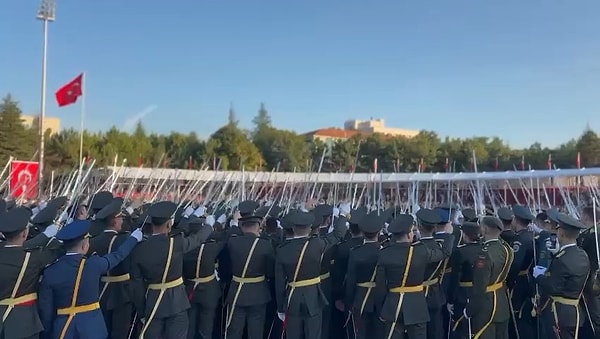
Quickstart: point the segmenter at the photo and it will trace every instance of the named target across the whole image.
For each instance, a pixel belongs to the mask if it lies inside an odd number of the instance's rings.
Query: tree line
[[[499,137],[442,138],[432,131],[424,130],[414,137],[410,138],[376,134],[355,136],[349,139],[325,143],[288,130],[279,129],[273,125],[265,105],[261,104],[250,131],[240,127],[234,110],[230,109],[227,123],[216,131],[206,140],[201,140],[195,132],[185,134],[177,132],[167,134],[149,133],[140,121],[132,133],[124,132],[115,127],[103,132],[84,132],[83,155],[96,160],[96,166],[112,165],[117,154],[120,159],[127,158],[129,166],[196,169],[208,167],[222,170],[315,171],[321,166],[322,172],[418,172],[466,172],[475,170],[482,171],[502,171],[507,170],[590,167],[600,165],[600,136],[588,127],[578,138],[574,138],[553,149],[535,143],[526,149],[513,149]],[[5,164],[10,156],[23,160],[35,160],[38,147],[38,127],[27,128],[22,124],[19,104],[8,94],[0,103],[0,164]],[[80,132],[71,128],[52,135],[46,130],[45,165],[46,170],[69,170],[78,165]]]

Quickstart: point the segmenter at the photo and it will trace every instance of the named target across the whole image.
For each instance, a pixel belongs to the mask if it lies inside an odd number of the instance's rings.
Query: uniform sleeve
[[[355,255],[353,255],[353,251],[351,251],[348,259],[346,279],[345,288],[345,293],[342,293],[342,296],[344,296],[344,301],[347,309],[352,310],[353,303],[356,290],[356,285],[357,281],[356,274],[356,264]]]
[[[281,255],[281,251],[279,247],[277,250],[277,254],[275,258],[274,279],[275,277],[275,294],[277,305],[277,312],[284,313],[286,309],[286,287],[287,281],[285,271],[283,264],[280,259]]]
[[[444,251],[444,246],[448,245],[446,242],[429,241],[423,242],[418,246],[424,246],[425,250],[426,261],[429,263],[437,263],[446,258],[447,257]]]
[[[52,290],[47,278],[43,276],[40,286],[38,295],[38,299],[39,313],[40,319],[44,328],[44,337],[49,338],[51,337],[53,321],[54,321],[55,307]]]
[[[450,264],[451,270],[448,283],[449,284],[448,295],[448,304],[455,304],[455,297],[456,289],[460,281],[462,270],[462,258],[461,251],[457,249],[452,254],[450,260]]]
[[[529,244],[523,244],[520,237],[518,235],[511,244],[512,250],[513,248],[514,258],[510,268],[509,273],[506,280],[508,287],[511,288],[514,284],[519,272],[523,266],[526,258],[527,248]]]
[[[437,242],[441,243],[441,250],[443,255],[443,259],[436,260],[436,262],[446,258],[450,257],[453,251],[454,247],[454,237],[452,234],[446,233],[439,233],[434,236]]]
[[[141,268],[141,264],[140,260],[141,252],[138,247],[138,250],[136,250],[132,253],[130,274],[131,278],[131,284],[133,297],[133,301],[140,318],[145,318],[145,294],[146,288],[145,283],[143,279]]]
[[[469,317],[471,317],[481,311],[482,306],[485,301],[486,288],[490,284],[491,266],[488,251],[482,250],[479,254],[475,262],[473,276],[473,284],[471,297],[466,307],[466,312]]]
[[[264,244],[265,249],[264,256],[265,268],[265,273],[268,278],[272,278],[274,277],[274,273],[275,255],[273,247],[270,242],[271,241],[265,241]]]
[[[24,242],[23,247],[25,248],[29,248],[42,247],[46,246],[51,239],[47,237],[44,233],[39,233],[38,235]]]
[[[550,296],[554,295],[558,295],[561,291],[565,290],[565,286],[569,277],[568,273],[568,269],[563,261],[556,257],[552,262],[550,267],[545,275],[540,275],[535,279],[543,293]]]
[[[383,256],[385,251],[380,251],[376,268],[376,276],[375,278],[376,286],[374,290],[374,302],[376,314],[378,315],[381,313],[387,292],[387,281],[385,269]]]
[[[182,245],[182,251],[184,254],[192,251],[200,247],[203,242],[212,234],[212,227],[204,226],[199,232],[183,238]]]
[[[94,267],[97,274],[102,275],[109,271],[118,265],[130,254],[137,244],[137,239],[132,237],[128,237],[117,249],[116,251],[110,253],[103,256],[93,256],[88,260],[93,260],[94,265],[91,267]]]

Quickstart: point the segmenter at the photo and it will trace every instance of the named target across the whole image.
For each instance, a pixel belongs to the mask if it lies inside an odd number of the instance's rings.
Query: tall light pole
[[[42,0],[41,6],[36,17],[38,20],[42,20],[43,24],[43,47],[42,68],[41,91],[40,113],[39,122],[38,120],[40,141],[39,154],[39,159],[38,190],[38,199],[42,199],[43,189],[44,154],[44,144],[45,132],[44,125],[46,106],[46,79],[48,32],[48,23],[55,21],[55,0]]]

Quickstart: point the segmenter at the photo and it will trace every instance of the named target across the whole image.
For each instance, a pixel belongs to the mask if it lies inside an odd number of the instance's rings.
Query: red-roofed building
[[[415,136],[420,132],[419,131],[396,128],[385,127],[383,119],[372,119],[370,120],[350,120],[345,122],[343,129],[334,127],[319,129],[305,133],[306,137],[310,137],[314,140],[319,140],[325,142],[331,142],[339,140],[346,140],[357,135],[363,136],[365,137],[374,133],[378,133],[391,136],[402,136],[410,138]]]

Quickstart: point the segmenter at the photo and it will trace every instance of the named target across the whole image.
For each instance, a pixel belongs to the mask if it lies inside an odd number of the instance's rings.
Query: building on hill
[[[384,119],[371,119],[369,120],[349,120],[344,123],[344,128],[336,128],[334,127],[319,129],[305,133],[304,135],[313,139],[314,140],[319,140],[326,143],[334,142],[340,140],[346,140],[357,135],[366,136],[376,133],[392,136],[402,136],[411,138],[417,135],[419,131],[388,127],[385,126]]]
[[[50,135],[57,134],[60,130],[60,119],[55,117],[44,117],[44,126],[45,130],[50,130]],[[28,128],[37,128],[39,120],[39,116],[30,116],[25,115],[21,116],[24,127],[25,126]]]

